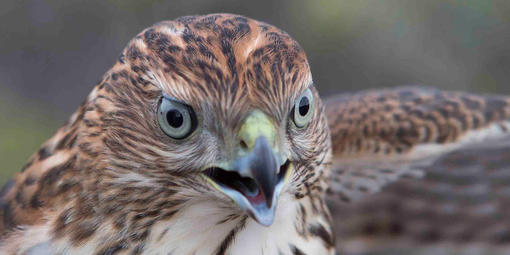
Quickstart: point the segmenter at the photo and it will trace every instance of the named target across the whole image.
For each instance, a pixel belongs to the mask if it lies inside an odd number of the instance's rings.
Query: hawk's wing
[[[510,208],[510,157],[510,99],[499,96],[479,96],[420,87],[406,87],[394,89],[371,91],[337,97],[326,101],[326,109],[330,124],[334,150],[333,171],[328,198],[332,211],[341,251],[354,254],[366,254],[354,252],[384,250],[388,254],[396,254],[398,249],[404,254],[419,254],[417,247],[427,247],[427,252],[433,252],[428,245],[433,244],[452,252],[456,249],[486,249],[490,246],[494,255],[502,244],[510,243],[510,217],[505,216]],[[422,179],[407,179],[392,183],[403,176],[423,177]],[[381,190],[380,194],[364,197],[366,193],[374,193]],[[339,201],[353,201],[350,203],[343,203]]]

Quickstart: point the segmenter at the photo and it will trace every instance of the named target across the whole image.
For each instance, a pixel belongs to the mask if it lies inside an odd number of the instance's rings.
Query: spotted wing
[[[395,248],[391,234],[407,238],[435,238],[439,241],[452,241],[478,224],[495,223],[507,210],[510,194],[504,187],[510,182],[510,170],[503,167],[510,162],[508,151],[510,147],[510,99],[500,96],[479,96],[456,92],[446,92],[426,87],[403,87],[393,89],[368,91],[326,99],[326,108],[331,130],[333,146],[333,155],[332,175],[328,197],[339,238],[340,250],[356,254],[358,248],[372,246],[382,247],[377,241]],[[457,226],[448,229],[443,226],[453,218],[460,220]],[[473,215],[478,209],[480,218],[475,219],[459,215],[459,211]],[[402,177],[424,177],[419,180],[410,178],[391,184]],[[382,189],[383,193],[373,196],[363,195],[378,192]],[[491,218],[490,222],[482,221],[487,217]],[[381,229],[388,235],[378,234]],[[390,249],[388,255],[397,253]],[[409,248],[417,248],[408,242]],[[446,234],[438,230],[451,231]],[[375,233],[374,239],[368,236]],[[504,231],[510,228],[502,226]],[[486,240],[493,238],[485,236]]]
[[[330,208],[335,219],[334,226],[338,238],[337,249],[340,254],[363,255],[381,255],[385,254],[402,255],[427,254],[485,254],[489,255],[508,254],[510,247],[510,218],[508,214],[510,207],[510,139],[506,138],[495,142],[468,146],[445,154],[431,165],[424,168],[426,175],[421,179],[406,179],[388,185],[381,192],[352,203],[330,203]]]

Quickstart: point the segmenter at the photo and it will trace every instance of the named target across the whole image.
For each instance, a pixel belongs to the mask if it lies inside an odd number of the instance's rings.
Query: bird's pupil
[[[308,112],[310,107],[308,98],[305,96],[306,97],[302,97],[299,103],[299,113],[301,116],[305,116]]]
[[[175,128],[178,128],[183,124],[184,120],[183,116],[182,116],[181,112],[176,109],[171,109],[173,110],[168,111],[166,115],[167,121],[169,125]]]

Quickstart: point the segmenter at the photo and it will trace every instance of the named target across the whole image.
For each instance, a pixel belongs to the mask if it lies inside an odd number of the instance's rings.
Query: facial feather
[[[239,235],[243,241],[254,233],[264,235],[262,245],[267,252],[308,250],[303,244],[288,243],[292,240],[306,240],[310,234],[315,247],[320,244],[320,237],[310,232],[306,226],[298,233],[277,238],[280,243],[270,244],[276,233],[295,231],[295,226],[287,216],[297,215],[298,201],[309,198],[312,208],[300,207],[309,210],[306,220],[322,226],[328,222],[327,209],[315,200],[321,199],[325,188],[330,151],[329,133],[319,96],[313,87],[309,66],[304,51],[288,34],[270,25],[240,16],[225,14],[214,14],[205,16],[190,16],[159,23],[141,32],[128,44],[115,65],[103,77],[69,121],[41,150],[24,173],[17,178],[19,184],[34,176],[37,189],[22,191],[27,200],[41,201],[39,205],[31,210],[38,213],[36,221],[30,222],[20,217],[10,218],[14,225],[40,223],[55,251],[85,253],[89,250],[111,254],[123,251],[130,251],[136,254],[164,249],[185,253],[210,251],[227,252],[235,243],[231,241]],[[218,161],[233,160],[239,145],[238,131],[245,118],[255,110],[262,111],[276,128],[275,146],[285,151],[295,168],[291,181],[283,191],[281,212],[277,212],[276,226],[269,233],[250,218],[229,198],[214,188],[200,175],[204,168]],[[188,105],[197,115],[197,129],[187,138],[179,140],[167,136],[158,123],[157,110],[163,95]],[[291,112],[298,97],[308,88],[312,88],[314,109],[311,124],[298,131],[291,121]],[[215,229],[209,232],[218,241],[203,249],[182,243],[178,235],[200,235],[200,229],[184,229],[193,226],[193,220]],[[18,185],[4,198],[11,203],[12,197],[25,186]],[[332,251],[332,246],[328,244],[322,248],[314,248],[310,250]],[[16,210],[20,216],[26,211],[21,203]],[[205,234],[200,240],[212,239]],[[245,224],[238,225],[244,218]]]

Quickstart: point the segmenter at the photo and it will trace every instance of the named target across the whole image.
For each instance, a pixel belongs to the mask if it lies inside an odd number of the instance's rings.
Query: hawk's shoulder
[[[350,200],[363,194],[377,191],[384,185],[404,175],[421,176],[423,167],[430,165],[446,153],[476,144],[490,144],[510,135],[510,99],[504,96],[492,95],[477,95],[460,92],[451,92],[425,87],[400,87],[391,89],[372,90],[330,98],[326,100],[326,111],[332,136],[333,150],[333,174],[331,192],[344,200]]]
[[[500,254],[497,247],[509,243],[508,233],[498,222],[504,221],[510,194],[507,187],[510,182],[510,173],[507,166],[510,160],[510,98],[497,95],[476,95],[460,92],[450,92],[424,87],[402,87],[393,89],[373,90],[339,96],[326,100],[326,110],[331,130],[334,155],[328,200],[332,212],[334,227],[341,240],[339,250],[348,253],[378,252],[413,251],[419,248],[430,249],[429,243],[441,251],[464,252],[470,242],[477,242],[489,245],[493,254]],[[394,182],[404,176],[424,177],[420,179],[408,179]],[[372,196],[363,195],[382,191]],[[353,201],[348,204],[341,201]],[[349,219],[340,221],[335,219]]]

